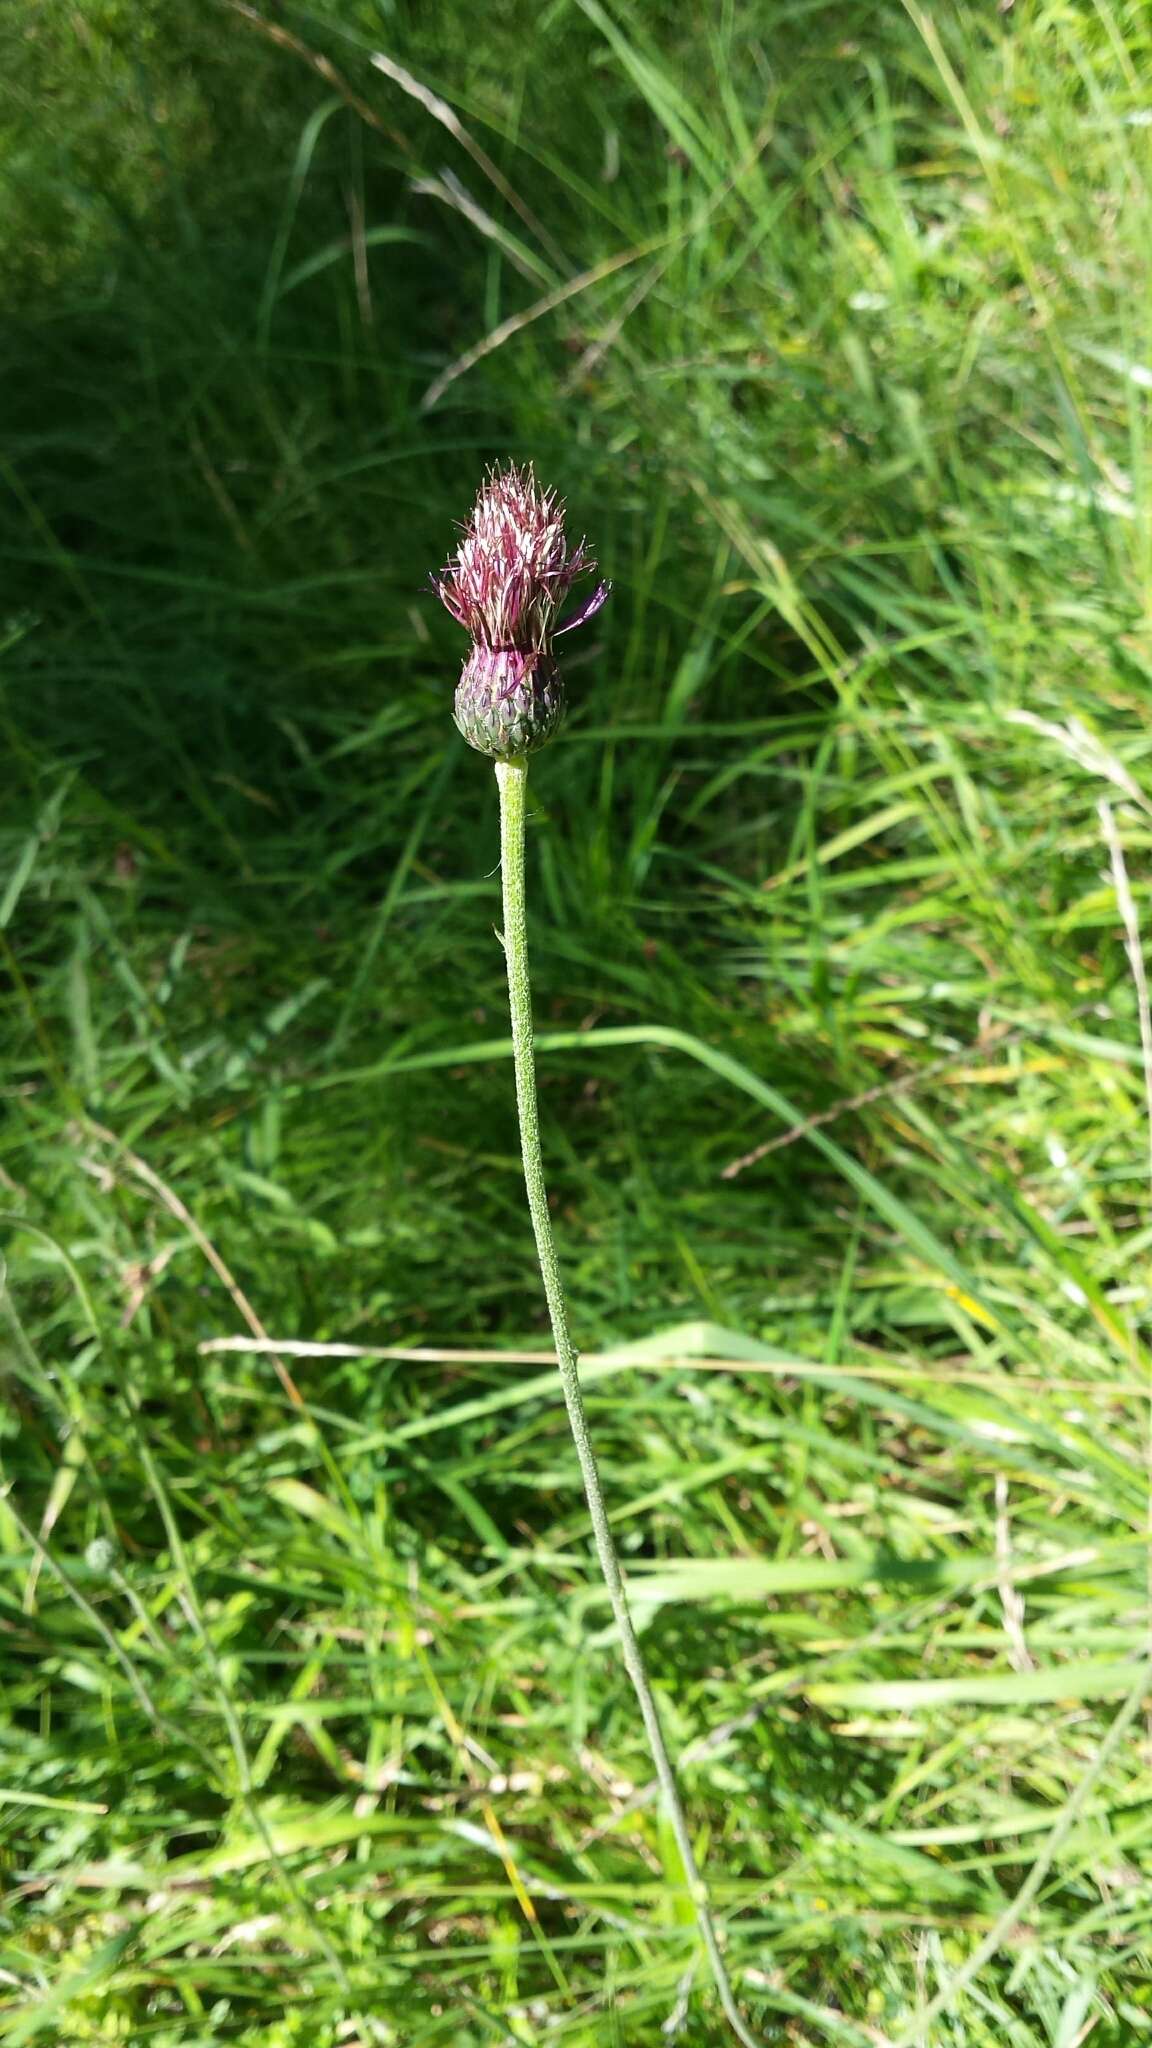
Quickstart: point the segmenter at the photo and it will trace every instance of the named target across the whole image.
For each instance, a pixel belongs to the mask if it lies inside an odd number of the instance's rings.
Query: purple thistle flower
[[[552,653],[553,638],[586,623],[605,602],[611,586],[602,582],[562,625],[556,619],[575,582],[597,566],[583,539],[571,550],[564,531],[564,505],[554,491],[541,491],[532,467],[508,466],[487,476],[454,557],[432,583],[449,613],[469,634],[473,643],[456,692],[455,720],[468,743],[496,759],[518,759],[544,743],[561,724],[566,707],[564,685]]]

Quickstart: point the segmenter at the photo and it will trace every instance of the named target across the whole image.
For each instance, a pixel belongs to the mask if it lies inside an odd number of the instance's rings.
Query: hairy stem
[[[717,1937],[706,1890],[696,1862],[684,1809],[633,1623],[588,1428],[549,1211],[538,1120],[526,920],[524,839],[527,763],[523,760],[496,763],[500,797],[504,945],[509,993],[519,1127],[527,1197],[567,1412],[580,1466],[600,1566],[620,1640],[624,1663],[636,1694],[659,1787],[681,1859],[700,1932],[725,2015],[744,2048],[759,2048],[737,2010]]]

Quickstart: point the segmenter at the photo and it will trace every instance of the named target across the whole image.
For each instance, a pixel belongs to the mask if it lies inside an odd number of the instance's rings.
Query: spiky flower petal
[[[555,633],[557,614],[576,580],[596,567],[583,539],[570,550],[564,530],[564,505],[554,491],[541,491],[530,465],[522,469],[513,465],[490,474],[480,492],[456,554],[434,582],[444,605],[478,645],[499,649],[541,650]]]

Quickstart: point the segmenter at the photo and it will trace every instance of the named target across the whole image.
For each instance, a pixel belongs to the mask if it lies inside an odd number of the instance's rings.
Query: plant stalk
[[[736,2006],[654,1698],[630,1614],[624,1581],[606,1510],[603,1491],[589,1433],[548,1204],[537,1107],[525,900],[525,828],[527,760],[496,762],[500,801],[504,949],[508,982],[520,1140],[530,1216],[554,1340],[562,1389],[589,1510],[597,1555],[620,1640],[624,1664],[636,1694],[659,1787],[676,1842],[698,1926],[725,2016],[744,2048],[761,2048],[747,2029]]]

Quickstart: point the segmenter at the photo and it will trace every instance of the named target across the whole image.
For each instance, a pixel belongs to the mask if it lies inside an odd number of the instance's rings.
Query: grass
[[[420,590],[491,456],[532,457],[587,527],[616,592],[569,668],[575,716],[535,769],[529,848],[545,1141],[595,1440],[741,2006],[766,2042],[921,2048],[1125,2048],[1152,2033],[1149,1729],[1148,1105],[1122,880],[1148,941],[1150,587],[1148,19],[1137,5],[644,7],[378,9],[340,0],[271,16],[105,5],[40,6],[5,34],[2,590],[5,1380],[2,2040],[153,2048],[723,2041],[599,1590],[521,1201],[499,950],[495,788],[449,725],[459,640]],[[381,46],[466,132],[369,62]],[[217,1348],[251,1331],[236,1292],[282,1352]],[[344,1343],[355,1355],[296,1356],[293,1342]]]

